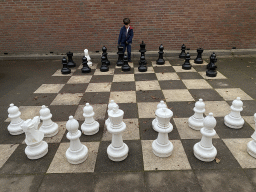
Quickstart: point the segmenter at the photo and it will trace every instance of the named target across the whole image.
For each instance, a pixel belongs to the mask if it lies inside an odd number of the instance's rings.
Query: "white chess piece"
[[[81,144],[80,140],[81,132],[79,129],[78,131],[79,125],[78,121],[73,118],[73,116],[69,116],[69,119],[66,124],[66,129],[68,130],[67,137],[70,141],[70,146],[67,150],[66,153],[66,157],[69,163],[74,164],[79,164],[83,162],[87,159],[88,155],[88,149],[85,145]]]
[[[230,114],[226,115],[224,118],[224,122],[227,127],[231,128],[238,129],[242,128],[244,124],[244,120],[241,116],[240,113],[243,109],[243,103],[240,98],[241,97],[237,97],[237,99],[233,101],[231,106],[231,110]]]
[[[153,141],[152,146],[153,152],[156,156],[161,157],[167,157],[171,155],[173,150],[173,144],[169,141],[168,134],[169,133],[173,130],[173,127],[171,123],[170,122],[171,117],[173,116],[173,112],[169,109],[165,108],[161,108],[156,110],[156,115],[158,120],[156,125],[154,126],[156,131],[158,132],[158,136],[156,140]]]
[[[118,109],[120,107],[113,101],[115,100],[111,100],[109,104],[108,105],[108,111],[107,111],[109,114],[110,110],[113,110],[113,107],[117,106]],[[110,119],[108,118],[105,122],[105,126],[107,127],[110,123]]]
[[[40,128],[38,129],[44,133],[44,137],[51,137],[57,134],[58,132],[58,124],[53,122],[51,119],[52,118],[52,114],[50,112],[49,108],[48,108],[44,105],[43,105],[41,110],[40,111],[40,118],[43,122]]]
[[[93,107],[87,103],[86,104],[84,108],[83,109],[83,113],[84,111],[83,116],[85,117],[85,121],[84,122],[81,126],[82,133],[86,135],[92,135],[96,134],[99,130],[99,124],[98,122],[94,120],[94,116],[95,114],[93,110]]]
[[[91,59],[88,52],[88,49],[85,49],[84,52],[85,56],[87,59],[88,63],[87,63],[89,67],[92,67],[92,64]]]
[[[167,106],[162,99],[158,105],[157,104],[157,109],[163,108],[167,108]],[[152,122],[152,126],[155,131],[156,131],[154,126],[156,125],[158,120],[157,117],[157,115],[154,120]]]
[[[205,111],[205,105],[203,101],[203,99],[198,99],[200,100],[195,103],[195,107],[193,108],[194,112],[195,112],[193,116],[192,116],[188,119],[188,123],[189,127],[195,130],[201,130],[199,129],[203,128],[203,122],[204,118],[203,114]]]
[[[107,151],[108,157],[113,161],[121,161],[125,159],[128,155],[129,148],[128,147],[123,141],[122,136],[122,134],[126,128],[126,124],[123,122],[123,118],[124,112],[121,110],[116,106],[112,109],[114,110],[110,110],[108,114],[110,119],[110,123],[107,127],[108,132],[112,134],[112,141],[110,145],[108,146]]]
[[[10,134],[13,135],[19,135],[23,133],[24,133],[23,128],[22,130],[21,126],[24,121],[20,118],[21,112],[20,112],[18,107],[14,106],[14,104],[10,104],[10,107],[8,109],[8,114],[9,112],[8,116],[11,120],[11,121],[7,128]]]
[[[253,140],[249,142],[248,141],[247,147],[247,151],[252,157],[256,158],[256,129],[255,130],[251,137],[253,138]],[[254,115],[255,127],[256,128],[256,112]]]
[[[217,151],[215,147],[213,146],[212,142],[212,138],[215,134],[216,136],[216,130],[215,132],[214,128],[216,125],[216,121],[214,117],[213,118],[213,113],[209,113],[209,115],[208,116],[204,118],[204,126],[200,131],[202,135],[202,137],[201,141],[195,144],[193,148],[194,154],[196,158],[202,161],[209,162],[214,160],[217,154]]]
[[[21,126],[25,133],[26,137],[25,142],[27,145],[27,146],[25,149],[25,153],[29,159],[38,159],[46,155],[48,151],[48,145],[44,140],[43,142],[44,134],[44,133],[38,130],[38,126],[40,122],[40,119],[38,115],[31,120],[31,119],[26,120]]]

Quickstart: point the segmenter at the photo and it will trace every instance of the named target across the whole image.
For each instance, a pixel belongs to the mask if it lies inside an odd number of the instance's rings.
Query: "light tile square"
[[[203,60],[203,63],[201,64],[196,64],[194,61],[194,59],[191,59],[190,62],[191,65],[199,66],[203,65],[207,65],[208,63],[207,62]]]
[[[136,89],[136,91],[140,91],[141,89],[141,91],[150,90],[161,90],[160,86],[158,81],[154,80],[156,81],[135,81]]]
[[[159,81],[168,80],[180,80],[180,77],[176,74],[178,73],[156,73],[157,78]]]
[[[123,121],[126,125],[126,128],[124,132],[123,133],[123,140],[138,140],[140,139],[139,126],[138,119],[123,119]],[[112,137],[112,136],[113,135],[108,132],[106,126],[104,129],[102,140],[105,141],[111,141]]]
[[[51,104],[52,105],[78,105],[80,101],[83,96],[83,94],[81,93],[60,93],[62,94],[58,94]]]
[[[18,144],[4,144],[0,145],[0,168],[1,168],[12,154],[16,149],[18,146]]]
[[[254,100],[242,90],[239,88],[225,88],[223,89],[214,89],[226,100],[234,100],[238,97],[240,97],[242,101],[243,100]]]
[[[162,90],[166,100],[166,102],[177,101],[194,101],[194,99],[191,94],[190,94],[188,90],[184,89],[173,89],[171,90]]]
[[[134,91],[124,91],[120,92],[110,92],[110,94],[109,103],[112,99],[113,100],[117,103],[136,103],[136,92]]]
[[[116,69],[112,68],[109,68],[109,71],[105,72],[101,72],[100,69],[96,69],[94,75],[114,75],[114,70]]]
[[[74,67],[72,70],[71,68],[71,73],[69,74],[63,74],[61,73],[61,69],[59,69],[51,76],[71,76],[76,70]]]
[[[42,107],[40,106],[20,106],[19,109],[21,113],[21,114],[20,118],[24,120],[24,121],[28,119],[32,119],[36,116],[40,116],[39,110],[40,111]],[[11,121],[10,118],[7,118],[5,121],[5,122],[9,122]]]
[[[85,92],[110,92],[111,86],[112,83],[110,82],[106,83],[90,83],[87,88]]]
[[[70,145],[70,143],[61,143],[52,161],[48,170],[47,169],[47,173],[77,173],[90,172],[94,172],[97,155],[98,154],[99,142],[82,142],[82,144],[86,146],[88,149],[88,156],[86,160],[83,163],[75,165],[71,164],[67,161],[66,156],[65,154]]]
[[[106,114],[107,108],[107,104],[92,104],[93,110],[95,114],[94,119],[96,120],[100,120],[104,119]],[[84,121],[86,119],[83,116],[83,108],[86,106],[84,105],[79,105],[75,113],[74,117],[75,119],[80,121]]]
[[[33,93],[59,93],[59,92],[63,87],[65,84],[43,84]]]
[[[99,63],[93,63],[91,67],[89,68],[93,69],[96,69],[98,64]],[[81,70],[83,68],[83,64],[82,64],[77,68]]]
[[[217,76],[215,77],[210,77],[206,76],[206,72],[197,72],[205,79],[227,79],[222,73],[218,72],[217,71]]]
[[[191,70],[186,70],[182,69],[182,66],[173,66],[174,70],[177,72],[195,72],[197,71],[193,68],[189,69]]]
[[[210,112],[212,112],[214,117],[223,117],[229,114],[231,110],[230,111],[230,107],[227,102],[223,101],[204,101],[205,105],[205,115],[207,115],[208,116]]]
[[[85,76],[73,76],[68,80],[67,84],[80,84],[89,83],[92,77],[92,76],[87,75]]]
[[[138,108],[139,118],[155,118],[155,112],[157,108],[157,106],[159,102],[141,102],[143,103],[138,103]]]
[[[254,116],[242,116],[243,119],[254,129],[255,129],[255,125]]]
[[[202,138],[202,134],[201,133],[199,129],[198,131],[193,129],[189,127],[188,122],[188,118],[173,118],[173,119],[178,131],[181,138],[182,139],[200,139]],[[213,138],[218,138],[220,137],[216,134]],[[192,113],[191,116],[193,115]]]
[[[135,78],[134,79],[134,74],[114,74],[113,78],[113,82],[134,82]]]
[[[250,138],[240,138],[238,139],[223,139],[224,142],[231,152],[236,159],[238,161],[242,168],[256,168],[256,159],[251,156],[247,151],[247,143],[252,140],[254,139]]]
[[[154,73],[154,71],[153,67],[147,67],[147,71],[145,72],[139,72],[138,67],[134,68],[134,73],[137,74],[141,74],[150,73]]]
[[[188,89],[212,89],[211,85],[209,84],[208,83],[206,80],[202,79],[191,79],[187,80],[182,80],[185,85]]]
[[[165,64],[164,65],[160,65],[156,64],[156,61],[150,61],[152,62],[152,66],[155,67],[162,67],[171,66],[170,62],[165,60]]]
[[[190,170],[191,168],[183,147],[181,141],[179,140],[169,140],[172,142],[173,146],[173,150],[172,155],[168,157],[162,158],[155,156],[155,155],[152,150],[152,144],[153,140],[142,140],[142,149],[144,166],[144,170],[148,171],[149,170]]]
[[[134,66],[133,62],[128,62],[129,66],[132,68],[134,68]],[[121,68],[123,66],[119,66],[115,65],[116,68]]]

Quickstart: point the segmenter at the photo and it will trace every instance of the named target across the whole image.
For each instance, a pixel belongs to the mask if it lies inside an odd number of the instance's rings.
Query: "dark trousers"
[[[125,45],[127,44],[122,44],[120,45],[124,48],[123,51],[124,53],[127,47],[128,59],[129,60],[131,60],[131,44]]]

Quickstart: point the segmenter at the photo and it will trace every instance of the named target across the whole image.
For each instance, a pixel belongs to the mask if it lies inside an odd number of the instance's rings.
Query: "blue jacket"
[[[126,35],[127,30],[125,26],[123,26],[120,31],[119,37],[118,40],[118,44],[125,44],[127,41],[129,44],[132,43],[133,33],[133,29],[130,25],[130,28],[129,28],[127,36]]]

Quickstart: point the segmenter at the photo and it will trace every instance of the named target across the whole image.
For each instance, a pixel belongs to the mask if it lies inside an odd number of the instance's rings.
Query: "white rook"
[[[195,130],[201,130],[199,129],[203,128],[203,122],[204,118],[203,114],[205,111],[205,105],[203,101],[203,99],[198,99],[200,100],[195,103],[194,112],[195,112],[193,116],[192,116],[188,119],[188,123],[189,127]]]
[[[248,141],[247,147],[247,151],[252,157],[256,158],[256,112],[254,115],[255,126],[255,130],[251,137],[253,138],[253,140],[249,142]]]
[[[162,99],[158,105],[157,104],[157,109],[163,108],[167,108],[167,106]],[[157,120],[157,115],[156,117],[152,122],[152,126],[155,131],[155,127],[153,127],[157,124],[158,118]]]
[[[83,116],[85,117],[85,121],[84,122],[81,126],[81,131],[82,129],[83,134],[88,135],[92,135],[96,134],[99,130],[99,123],[97,121],[96,122],[94,118],[95,112],[94,114],[93,107],[87,103],[86,102],[86,106],[83,109]]]
[[[14,104],[10,104],[10,107],[8,109],[8,114],[9,112],[8,116],[11,120],[11,121],[7,128],[10,134],[13,135],[19,135],[23,133],[24,133],[23,128],[22,130],[21,126],[24,121],[20,118],[21,112],[20,112],[18,107],[14,106]]]

